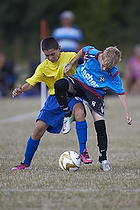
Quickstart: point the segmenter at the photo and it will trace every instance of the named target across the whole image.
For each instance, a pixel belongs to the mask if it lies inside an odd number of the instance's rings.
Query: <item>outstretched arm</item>
[[[81,49],[77,54],[65,68],[64,72],[67,76],[68,74],[68,72],[72,67],[76,61],[77,61],[84,56],[83,50]]]
[[[26,92],[32,89],[34,87],[32,86],[28,83],[25,83],[23,86],[19,85],[19,88],[15,88],[12,93],[12,95],[13,98],[16,96],[22,95],[21,94]]]
[[[126,97],[126,95],[119,95],[119,98],[124,109],[125,110],[127,123],[130,125],[132,124],[132,120],[129,113],[128,105]]]

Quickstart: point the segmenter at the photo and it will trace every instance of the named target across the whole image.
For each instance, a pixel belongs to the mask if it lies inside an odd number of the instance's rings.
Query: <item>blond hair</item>
[[[117,63],[121,61],[121,54],[120,50],[116,47],[110,47],[106,48],[103,52],[102,56],[103,64],[104,66],[110,69],[114,67]]]

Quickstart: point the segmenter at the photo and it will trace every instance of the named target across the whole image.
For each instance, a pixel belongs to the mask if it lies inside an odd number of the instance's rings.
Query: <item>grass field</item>
[[[11,171],[12,167],[23,161],[26,144],[28,137],[30,136],[35,125],[35,120],[40,108],[40,98],[28,98],[14,99],[10,98],[4,99],[0,99],[0,105],[1,109],[0,116],[0,209],[3,210],[75,210],[100,210],[104,209],[115,210],[127,210],[129,209],[136,210],[140,209],[140,97],[132,97],[128,97],[129,108],[133,122],[132,126],[127,125],[125,118],[125,114],[118,98],[119,97],[106,97],[106,121],[109,141],[108,156],[112,170],[111,172],[104,172],[99,169],[98,156],[98,151],[95,131],[93,127],[93,122],[89,112],[87,112],[88,132],[88,140],[87,147],[89,152],[93,159],[93,164],[89,165],[82,164],[79,170],[75,172],[65,172],[61,170],[58,164],[59,155],[66,150],[73,150],[79,152],[78,143],[75,131],[75,123],[73,123],[71,132],[67,135],[60,134],[56,135],[46,133],[43,138],[32,162],[32,170],[18,171]]]

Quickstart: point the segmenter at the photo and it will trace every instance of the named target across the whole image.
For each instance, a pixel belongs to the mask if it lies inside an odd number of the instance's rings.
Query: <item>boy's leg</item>
[[[38,121],[37,122],[37,123],[32,135],[33,136],[30,136],[27,142],[26,150],[25,153],[25,157],[24,162],[19,165],[15,166],[17,167],[12,168],[12,170],[18,170],[31,169],[31,168],[30,164],[35,153],[38,147],[40,142],[40,138],[42,137],[46,130],[48,126],[46,123],[40,120]]]
[[[92,163],[93,161],[91,157],[89,155],[86,148],[87,136],[87,125],[86,120],[82,121],[76,121],[76,129],[77,135],[78,137],[80,154],[82,162],[84,162],[86,164]]]
[[[99,150],[100,151],[99,160],[100,163],[104,160],[108,159],[107,158],[106,154],[107,150],[107,136],[106,131],[105,122],[104,120],[101,120],[94,122],[95,128],[97,134],[97,138]]]
[[[85,164],[92,163],[93,161],[89,155],[86,148],[87,136],[87,123],[85,119],[86,112],[84,106],[82,102],[82,99],[78,97],[74,97],[69,103],[69,107],[70,106],[72,113],[73,111],[74,118],[76,121],[76,131],[79,143],[79,145],[80,155],[82,160]]]
[[[67,96],[67,92],[69,88],[69,84],[68,80],[64,79],[61,79],[57,81],[56,82],[54,86],[55,88],[55,95],[60,106],[64,113],[63,128],[63,134],[67,134],[71,129],[71,123],[70,121],[71,117],[71,113],[69,105],[68,107]]]
[[[25,158],[23,163],[21,162],[22,163],[18,165],[11,169],[14,170],[18,170],[31,169],[31,168],[30,164],[35,153],[39,145],[40,141],[40,139],[38,140],[33,140],[31,136],[30,136],[27,142],[27,144],[25,154]]]
[[[64,113],[65,118],[66,117],[70,117],[71,115],[70,107],[68,105],[68,94],[67,92],[69,89],[70,88],[69,81],[63,78],[64,79],[61,79],[55,82],[55,86],[54,84],[55,90],[55,95],[60,106]],[[72,88],[71,91],[73,91]]]
[[[43,136],[45,132],[48,127],[48,125],[44,122],[42,120],[38,120],[36,124],[36,126],[34,130],[33,129],[33,133],[32,135],[29,139],[27,143],[26,151],[25,152],[25,156],[24,163],[28,165],[30,165],[30,164],[35,153],[39,145],[41,137]]]
[[[31,136],[30,137],[28,140],[26,148],[25,155],[24,164],[29,165],[30,165],[30,164],[35,153],[39,145],[40,141],[40,139],[38,140],[33,140]]]
[[[45,103],[44,102],[44,106],[40,112],[39,116],[37,118],[36,122],[36,126],[33,131],[32,135],[29,139],[27,143],[27,145],[25,153],[25,158],[24,163],[22,163],[19,165],[13,168],[12,170],[20,170],[28,168],[29,170],[30,166],[29,166],[34,155],[39,145],[41,137],[42,137],[46,130],[51,133],[60,133],[63,123],[63,113],[59,105],[55,96],[53,95],[49,95]]]
[[[79,143],[79,148],[80,146],[79,151],[81,153],[83,153],[86,148],[87,136],[87,125],[86,120],[82,121],[76,121],[76,131]]]
[[[107,136],[105,122],[104,120],[98,120],[100,121],[96,121],[94,122],[96,133],[97,131],[97,138],[100,155],[99,156],[100,168],[105,171],[109,171],[111,170],[109,166],[109,164],[107,160],[107,153],[106,155],[107,149]]]

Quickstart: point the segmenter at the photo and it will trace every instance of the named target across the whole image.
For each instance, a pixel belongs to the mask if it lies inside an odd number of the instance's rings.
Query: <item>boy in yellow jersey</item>
[[[60,52],[61,48],[58,43],[57,40],[52,37],[46,37],[42,42],[42,49],[47,59],[39,65],[36,70],[33,76],[27,79],[26,78],[26,82],[22,87],[21,85],[12,92],[12,97],[19,96],[19,95],[28,91],[32,89],[34,85],[40,82],[44,81],[49,89],[49,95],[36,121],[36,125],[31,135],[28,140],[25,153],[25,158],[23,164],[22,162],[18,165],[11,169],[14,170],[18,170],[31,169],[31,162],[34,155],[39,145],[41,137],[43,136],[46,130],[51,133],[60,133],[63,125],[63,121],[64,115],[62,110],[59,105],[55,96],[54,84],[58,80],[64,77],[64,67],[77,55],[73,52]],[[92,160],[89,155],[86,148],[87,134],[87,124],[85,118],[85,111],[83,103],[81,98],[77,97],[70,100],[68,100],[69,104],[70,110],[74,115],[76,122],[76,129],[79,142],[80,151],[80,155],[83,162],[87,164],[88,163],[92,163]],[[76,71],[76,65],[74,65],[70,71],[68,76],[72,76]],[[63,133],[65,134],[69,132],[64,126],[63,129]],[[69,115],[69,110],[67,110],[67,111]],[[69,117],[71,116],[66,116]]]

